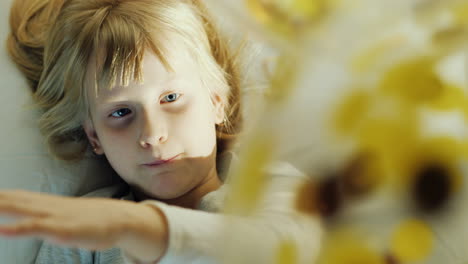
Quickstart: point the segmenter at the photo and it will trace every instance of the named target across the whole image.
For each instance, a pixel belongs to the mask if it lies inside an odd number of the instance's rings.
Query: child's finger
[[[4,225],[0,226],[0,234],[8,236],[26,236],[43,237],[50,236],[54,237],[60,235],[65,235],[63,234],[59,234],[59,231],[54,224],[49,221],[45,220],[37,219],[28,219],[15,224],[8,225]]]
[[[10,202],[0,201],[0,215],[6,215],[16,217],[21,216],[42,217],[46,217],[48,214],[42,209],[38,209],[33,205],[35,204],[26,204],[14,202]]]
[[[112,246],[111,240],[91,238],[78,232],[74,228],[60,226],[56,221],[45,219],[29,219],[13,225],[0,225],[0,236],[17,237],[25,238],[23,237],[39,238],[49,242],[50,243],[62,246],[85,248],[91,250],[103,250]]]
[[[22,190],[3,190],[5,191],[0,191],[0,201],[12,201],[27,202],[38,198],[38,195],[43,195],[43,194]]]

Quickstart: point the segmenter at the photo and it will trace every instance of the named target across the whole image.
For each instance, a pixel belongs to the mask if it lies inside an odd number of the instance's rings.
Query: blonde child
[[[21,216],[21,221],[0,228],[0,234],[10,236],[32,236],[45,239],[35,263],[221,263],[220,239],[234,239],[239,241],[238,249],[248,263],[273,263],[275,249],[282,240],[293,240],[298,246],[299,263],[309,262],[317,251],[320,232],[317,221],[295,212],[293,204],[295,187],[303,181],[303,175],[287,165],[270,170],[272,182],[260,217],[247,218],[230,216],[234,238],[220,238],[226,216],[213,213],[221,209],[225,189],[222,163],[227,164],[231,146],[241,127],[240,78],[234,56],[230,54],[227,44],[215,29],[201,3],[195,0],[17,0],[12,7],[10,21],[12,30],[8,45],[10,55],[29,81],[35,101],[43,112],[39,124],[53,155],[64,160],[80,160],[90,145],[95,154],[103,156],[126,184],[99,190],[81,198],[68,198],[22,191],[0,192],[0,213]]]

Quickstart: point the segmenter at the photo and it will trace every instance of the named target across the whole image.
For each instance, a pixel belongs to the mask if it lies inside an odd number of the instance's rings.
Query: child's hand
[[[0,216],[9,216],[18,217],[16,221],[10,224],[0,226],[0,235],[16,237],[37,237],[63,246],[84,248],[92,250],[100,250],[115,247],[119,247],[134,256],[142,256],[146,259],[158,258],[167,246],[167,227],[162,213],[148,205],[126,201],[100,198],[71,198],[24,191],[2,191],[0,195]],[[152,248],[151,252],[138,252],[139,248]]]

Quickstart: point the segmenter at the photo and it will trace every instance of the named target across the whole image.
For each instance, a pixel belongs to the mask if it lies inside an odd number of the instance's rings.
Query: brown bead
[[[440,209],[446,204],[450,197],[453,183],[451,179],[449,170],[445,167],[438,164],[427,164],[418,171],[417,170],[412,188],[413,199],[416,205],[420,210],[431,213]]]
[[[390,254],[386,254],[385,257],[385,263],[388,264],[399,264],[398,259],[394,256]]]
[[[378,184],[378,179],[379,175],[376,175],[377,171],[371,171],[370,168],[372,164],[371,163],[375,161],[370,154],[360,154],[350,161],[339,174],[340,179],[342,182],[343,187],[343,191],[346,196],[350,198],[355,198],[363,196],[370,193]]]
[[[336,177],[329,177],[324,180],[319,184],[318,191],[318,208],[321,214],[325,217],[331,217],[335,215],[343,206],[343,194],[339,179]]]
[[[296,207],[299,211],[311,214],[315,214],[319,213],[317,203],[317,185],[316,183],[311,181],[301,185],[298,191],[296,198]]]

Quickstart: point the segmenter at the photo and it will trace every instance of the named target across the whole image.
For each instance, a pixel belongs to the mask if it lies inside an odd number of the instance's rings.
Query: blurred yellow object
[[[443,86],[442,82],[435,72],[435,59],[428,57],[422,57],[418,58],[414,58],[394,66],[385,74],[379,85],[379,90],[383,92],[387,95],[395,96],[407,102],[411,105],[415,106],[435,100],[441,95],[445,87]]]
[[[438,55],[444,55],[452,53],[464,48],[468,43],[468,31],[467,26],[463,25],[455,24],[456,25],[451,25],[447,27],[435,32],[432,36],[432,44]]]
[[[246,0],[246,4],[252,15],[256,20],[265,26],[269,30],[275,33],[288,37],[293,37],[298,35],[298,33],[308,28],[322,16],[324,15],[331,1],[332,0]]]
[[[378,251],[371,247],[364,237],[357,235],[350,231],[343,232],[338,232],[330,235],[325,243],[324,243],[322,251],[317,263],[320,264],[384,264],[386,263],[385,259]]]
[[[391,253],[400,261],[404,263],[411,262],[421,261],[429,256],[433,247],[433,234],[429,226],[425,223],[419,220],[407,220],[398,226],[392,237],[391,244]]]
[[[414,107],[390,97],[357,88],[353,88],[351,93],[345,97],[343,102],[338,106],[333,118],[333,126],[339,137],[349,138],[357,143],[356,155],[361,156],[359,176],[354,178],[366,183],[373,188],[380,186],[385,183],[389,183],[395,175],[401,175],[404,170],[403,164],[414,154],[410,151],[415,148],[420,136],[419,126],[417,114]]]
[[[453,14],[455,22],[458,23],[463,24],[468,23],[468,3],[460,3],[462,4],[454,5],[454,7],[452,9]]]
[[[466,119],[468,124],[468,97],[465,97],[465,101],[463,109],[462,109],[465,117],[465,121]]]
[[[433,235],[429,225],[419,220],[409,220],[402,223],[388,236],[389,220],[411,218],[422,213],[430,217],[444,209],[448,215],[457,203],[454,197],[462,192],[465,179],[461,166],[468,158],[468,141],[465,136],[466,128],[460,120],[461,115],[468,121],[468,99],[466,81],[465,62],[460,57],[468,45],[468,5],[466,0],[403,0],[399,1],[369,0],[245,0],[248,16],[263,28],[268,36],[262,35],[279,51],[269,89],[265,91],[266,109],[262,121],[246,143],[245,151],[233,178],[232,191],[227,204],[228,211],[247,215],[253,212],[266,187],[267,179],[264,169],[273,157],[286,157],[307,174],[311,180],[297,188],[295,208],[313,217],[320,216],[328,229],[318,264],[368,264],[411,263],[425,260],[433,250]],[[294,263],[300,256],[299,248],[285,241],[273,252],[277,264]],[[288,119],[288,127],[281,127],[274,122],[276,117]],[[357,233],[357,226],[364,228],[368,237]],[[379,234],[372,237],[373,223],[377,226]],[[323,131],[324,122],[333,131]],[[275,141],[280,132],[285,141]],[[344,227],[353,231],[339,232]],[[389,248],[381,248],[389,242]]]
[[[406,36],[402,35],[397,35],[390,37],[376,43],[372,46],[366,49],[361,53],[354,57],[351,63],[351,69],[356,73],[368,73],[387,55],[389,51],[395,50],[405,44],[408,40]]]
[[[294,92],[298,70],[298,64],[299,62],[295,60],[293,54],[289,54],[288,56],[283,56],[279,58],[277,65],[272,78],[271,83],[269,88],[265,94],[266,98],[269,103],[273,103],[279,105],[286,102]],[[271,108],[275,106],[270,105]]]
[[[467,97],[468,98],[462,88],[455,85],[449,85],[445,85],[445,86],[441,95],[429,104],[430,107],[437,110],[447,111],[450,110],[463,110],[465,108],[468,101]]]
[[[271,160],[274,147],[275,144],[271,135],[264,133],[259,133],[248,140],[244,151],[241,156],[242,157],[232,177],[233,178],[231,194],[227,201],[226,208],[226,212],[242,215],[248,215],[254,212],[259,200],[263,194],[266,182],[267,181],[266,172],[267,167]]]
[[[406,188],[413,185],[420,172],[429,167],[437,167],[442,169],[446,172],[445,176],[450,184],[450,192],[456,191],[461,187],[462,181],[462,177],[461,172],[458,166],[462,159],[467,156],[463,147],[463,142],[454,139],[450,137],[436,137],[438,138],[420,139],[416,140],[401,151],[395,152],[390,151],[381,153],[385,158],[393,160],[395,167],[391,168],[394,182],[398,186]],[[399,155],[394,157],[393,155]]]
[[[340,135],[348,135],[356,130],[361,123],[368,115],[374,102],[374,99],[370,93],[361,89],[357,88],[358,89],[352,89],[353,93],[345,97],[344,100],[336,109],[333,120],[334,124],[333,126]]]
[[[358,143],[359,152],[368,153],[374,158],[375,166],[381,167],[379,175],[385,181],[392,178],[385,177],[393,177],[401,172],[401,165],[411,153],[410,151],[418,141],[419,133],[417,120],[414,113],[409,108],[407,112],[397,108],[393,112],[394,116],[379,116],[366,120],[354,135]]]
[[[373,192],[383,185],[386,176],[382,174],[381,165],[379,159],[380,157],[376,156],[375,153],[368,153],[364,152],[360,153],[353,157],[349,163],[339,175],[345,197],[349,199],[360,198]]]
[[[284,6],[287,13],[291,14],[292,17],[294,17],[305,20],[311,20],[321,15],[326,8],[326,2],[330,2],[330,0],[275,0],[281,3],[280,5]]]
[[[406,166],[406,172],[401,174],[404,175],[401,182],[405,185],[413,185],[416,178],[423,168],[436,167],[443,169],[447,175],[443,176],[446,177],[449,185],[448,190],[449,193],[453,193],[461,188],[463,181],[463,176],[460,167],[460,162],[468,156],[463,146],[463,142],[451,137],[439,137],[422,140],[413,150],[409,150],[412,156],[408,156],[406,162],[401,161],[403,165]]]
[[[291,241],[285,241],[280,244],[278,249],[277,252],[276,261],[277,259],[276,264],[294,264],[298,263],[297,252],[297,246]]]
[[[257,0],[246,0],[246,4],[254,18],[258,20],[260,23],[265,24],[270,23],[270,20],[272,20],[271,14],[269,13],[262,2],[263,1]]]

